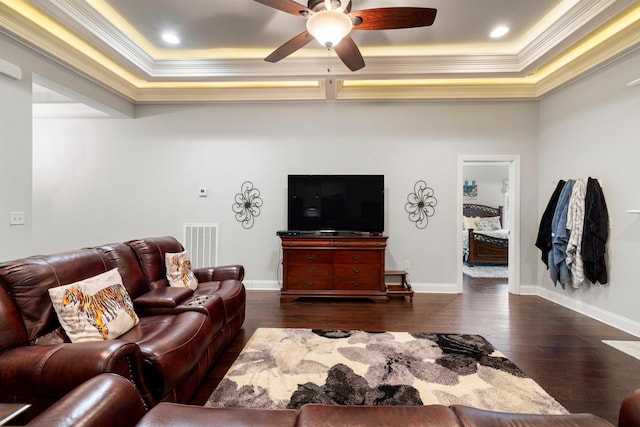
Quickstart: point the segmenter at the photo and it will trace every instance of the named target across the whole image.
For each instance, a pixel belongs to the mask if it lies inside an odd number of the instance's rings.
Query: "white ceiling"
[[[399,30],[353,31],[352,36],[362,53],[367,66],[356,72],[349,71],[332,52],[313,42],[278,63],[268,63],[262,60],[276,48],[305,29],[305,20],[250,0],[58,0],[0,0],[0,30],[134,102],[143,103],[241,100],[356,99],[536,99],[556,88],[640,46],[640,6],[636,0],[352,0],[352,10],[392,6],[430,7],[438,10],[433,26]],[[162,42],[161,33],[168,30],[175,32],[183,41],[174,48]],[[502,39],[492,40],[488,33],[498,24],[508,25],[512,30]]]

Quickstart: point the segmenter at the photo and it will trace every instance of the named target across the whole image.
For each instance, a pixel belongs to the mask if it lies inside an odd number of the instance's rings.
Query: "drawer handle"
[[[310,267],[307,267],[305,271],[308,273],[312,273],[315,272],[315,269]]]
[[[359,268],[354,268],[353,271],[355,273],[360,273],[361,271],[361,269]]]
[[[354,287],[358,287],[362,284],[359,282],[352,282],[352,284]]]
[[[306,281],[306,286],[311,287],[315,286],[314,285],[314,282],[312,281],[308,281],[307,283]]]
[[[316,259],[315,258],[315,255],[307,255],[306,258],[311,261],[312,260]]]
[[[361,259],[361,256],[359,255],[354,255],[353,254],[352,259],[357,261]]]

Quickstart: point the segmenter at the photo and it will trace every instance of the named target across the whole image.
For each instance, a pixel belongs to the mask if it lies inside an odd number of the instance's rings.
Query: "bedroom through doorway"
[[[511,293],[519,293],[519,281],[515,272],[520,269],[515,264],[514,252],[517,247],[517,226],[514,203],[518,198],[514,196],[517,187],[518,157],[500,156],[468,156],[459,160],[459,219],[460,229],[458,246],[459,250],[458,288],[460,293],[471,284],[490,284],[501,285]]]

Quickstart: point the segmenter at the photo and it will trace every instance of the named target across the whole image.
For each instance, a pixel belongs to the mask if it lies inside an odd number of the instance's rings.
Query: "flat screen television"
[[[352,232],[377,234],[384,232],[384,175],[288,175],[288,230],[304,232]]]

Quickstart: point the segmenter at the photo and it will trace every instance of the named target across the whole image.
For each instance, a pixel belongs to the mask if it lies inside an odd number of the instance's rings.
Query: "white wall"
[[[244,263],[249,283],[276,283],[280,250],[276,230],[286,228],[286,189],[288,173],[382,173],[386,180],[386,231],[388,235],[387,268],[399,268],[405,259],[411,262],[410,279],[414,285],[449,285],[455,290],[458,229],[456,216],[458,154],[515,154],[523,156],[522,183],[529,190],[523,197],[523,241],[528,243],[535,232],[537,169],[537,102],[472,102],[358,103],[301,103],[218,104],[195,106],[139,106],[136,119],[37,120],[34,127],[34,239],[37,251],[45,252],[147,236],[170,234],[181,238],[183,222],[216,222],[220,224],[220,263]],[[426,229],[420,231],[409,220],[403,206],[416,181],[422,179],[435,190],[438,206]],[[244,180],[250,180],[261,191],[264,205],[253,229],[244,230],[234,218],[231,205]],[[522,283],[535,284],[535,269],[522,268]],[[209,198],[199,198],[197,192],[202,185],[209,189]],[[524,252],[526,265],[534,265],[533,253]]]
[[[31,196],[32,180],[31,175],[31,103],[31,82],[29,68],[24,68],[22,80],[15,80],[0,73],[0,260],[29,255],[31,250],[31,229],[32,219]],[[2,43],[0,38],[0,58],[13,64],[17,63],[20,51],[11,45]],[[25,225],[9,225],[9,216],[12,211],[25,212]]]
[[[640,154],[640,87],[628,87],[627,83],[640,77],[640,51],[543,100],[540,109],[540,139],[539,214],[543,211],[559,179],[593,177],[601,180],[609,212],[610,230],[608,249],[609,283],[605,285],[583,285],[579,290],[555,288],[541,262],[539,264],[541,292],[551,299],[571,307],[575,307],[632,332],[640,336],[640,312],[638,308],[640,289],[638,282],[638,255],[640,251],[640,216],[624,213],[628,209],[640,209],[640,193],[637,187],[640,177],[638,158]]]
[[[20,67],[22,71],[22,80],[15,80],[0,74],[0,261],[28,256],[37,250],[37,245],[32,245],[33,240],[32,229],[34,223],[32,191],[32,83],[34,73],[46,76],[47,80],[62,87],[73,87],[74,91],[83,101],[92,100],[93,107],[111,114],[122,116],[133,116],[134,106],[129,102],[54,63],[0,33],[0,58]],[[25,212],[25,225],[9,226],[9,214],[13,211]]]
[[[640,194],[633,188],[639,174],[636,164],[638,155],[640,87],[628,88],[626,82],[639,78],[640,54],[634,54],[544,99],[538,108],[538,102],[469,102],[218,104],[195,106],[137,107],[138,119],[37,120],[33,129],[33,164],[31,160],[31,113],[28,105],[31,71],[127,116],[133,116],[134,106],[0,35],[2,58],[20,65],[27,76],[20,82],[0,78],[0,108],[3,132],[0,141],[0,260],[33,254],[153,235],[171,234],[180,237],[183,222],[202,221],[220,222],[220,263],[245,263],[248,284],[276,283],[279,248],[275,231],[286,226],[286,175],[290,173],[384,173],[387,181],[387,233],[390,237],[386,263],[389,268],[400,267],[405,259],[411,260],[410,279],[414,285],[455,285],[458,234],[456,161],[459,154],[508,154],[521,156],[521,284],[538,284],[541,295],[640,335],[635,265],[640,241],[640,217],[623,213],[627,209],[640,209]],[[602,179],[612,222],[609,246],[610,282],[607,286],[587,286],[577,291],[552,287],[534,244],[539,219],[557,179],[592,175]],[[403,210],[407,195],[420,178],[434,188],[439,202],[436,213],[425,230],[416,229]],[[231,214],[231,201],[247,178],[261,190],[265,204],[253,230],[243,230]],[[25,209],[28,224],[23,228],[7,228],[8,212]],[[197,189],[208,186],[209,198],[197,198]]]
[[[478,192],[477,197],[463,197],[464,203],[476,203],[494,207],[504,206],[503,184],[509,177],[509,166],[492,163],[481,163],[479,164],[464,164],[463,179],[466,181],[475,181],[478,187]]]

